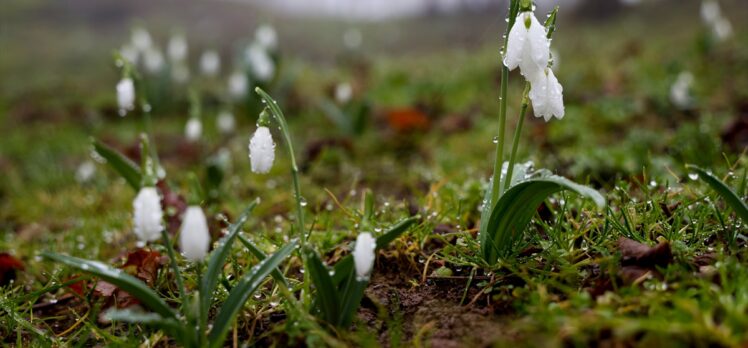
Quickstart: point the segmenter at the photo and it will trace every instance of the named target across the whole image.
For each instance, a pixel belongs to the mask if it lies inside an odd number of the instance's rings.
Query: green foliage
[[[125,179],[130,186],[136,191],[140,189],[142,181],[142,177],[141,172],[138,166],[123,155],[112,148],[94,139],[93,143],[94,149],[97,153],[99,155],[106,160],[109,165],[121,176]]]

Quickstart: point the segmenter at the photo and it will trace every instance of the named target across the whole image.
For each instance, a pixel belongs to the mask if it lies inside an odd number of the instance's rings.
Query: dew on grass
[[[307,200],[303,197],[299,197],[299,204],[303,207],[307,206]]]
[[[688,175],[689,179],[694,180],[698,180],[699,178],[699,174],[694,172],[693,173],[689,173]]]

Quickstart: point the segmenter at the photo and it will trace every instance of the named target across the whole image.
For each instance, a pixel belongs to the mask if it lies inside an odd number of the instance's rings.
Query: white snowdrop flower
[[[344,104],[350,101],[354,92],[350,83],[344,82],[345,83],[340,83],[336,85],[335,92],[335,97],[336,101],[340,104]]]
[[[200,65],[202,73],[208,76],[214,76],[218,74],[220,70],[220,56],[216,51],[212,50],[208,50],[203,53],[200,60]]]
[[[713,25],[712,29],[715,36],[719,41],[723,41],[729,39],[732,35],[733,31],[732,26],[729,20],[723,17],[716,21]]]
[[[274,161],[274,154],[275,144],[273,141],[272,136],[268,127],[259,126],[250,141],[249,146],[249,154],[251,165],[251,170],[256,173],[263,174],[269,172]]]
[[[346,48],[350,50],[355,50],[359,48],[362,44],[363,38],[362,34],[360,30],[356,28],[350,28],[343,33],[343,43]]]
[[[187,58],[188,48],[186,38],[182,35],[175,35],[170,38],[167,48],[167,51],[169,58],[172,62],[183,62]]]
[[[143,52],[144,61],[144,65],[147,71],[151,73],[155,73],[160,72],[164,65],[164,59],[161,51],[154,47],[150,47]]]
[[[228,87],[230,95],[236,99],[240,99],[246,96],[248,87],[248,83],[246,74],[242,72],[238,71],[231,74],[228,81]]]
[[[671,87],[670,92],[670,99],[673,104],[680,109],[687,109],[692,106],[693,102],[690,92],[694,80],[694,76],[689,72],[685,71],[680,73],[675,81]]]
[[[182,63],[176,63],[171,66],[171,76],[173,81],[181,84],[185,83],[189,80],[190,74],[189,68],[186,64]]]
[[[261,25],[256,29],[255,34],[255,41],[260,45],[266,49],[271,51],[276,49],[278,44],[277,33],[273,27],[269,25]]]
[[[142,52],[143,52],[150,48],[152,44],[152,40],[149,32],[145,29],[141,27],[137,27],[132,30],[131,42],[134,48]]]
[[[134,48],[134,46],[127,44],[128,45],[123,45],[120,49],[120,54],[124,60],[125,60],[131,64],[137,64],[139,56],[138,50]]]
[[[93,161],[88,160],[84,162],[79,165],[76,171],[75,177],[77,182],[82,184],[90,181],[94,176],[96,169],[96,167]]]
[[[373,268],[375,257],[376,241],[370,233],[363,232],[357,238],[353,253],[352,253],[354,260],[355,267],[358,280],[367,280]]]
[[[275,70],[275,64],[268,53],[265,48],[256,43],[249,46],[245,53],[245,57],[253,73],[254,77],[261,81],[268,81],[273,77]]]
[[[158,239],[163,228],[163,212],[161,204],[161,199],[155,187],[143,187],[134,200],[133,205],[134,211],[133,218],[134,232],[141,241],[146,242],[153,241]]]
[[[550,56],[549,49],[550,43],[546,36],[547,34],[543,25],[540,24],[532,12],[526,11],[519,14],[514,25],[511,29],[509,35],[504,59],[504,63],[511,71],[519,66],[523,76],[530,79],[537,74],[542,72],[547,66]]]
[[[135,105],[135,92],[134,81],[130,78],[123,78],[118,82],[116,86],[117,100],[120,111],[120,115],[124,116],[125,113],[134,109]]]
[[[189,206],[184,213],[182,224],[180,231],[180,245],[183,256],[190,261],[198,261],[204,259],[208,252],[210,244],[210,235],[206,217],[202,209],[198,206]]]
[[[226,111],[221,111],[217,117],[216,122],[217,129],[224,134],[228,134],[232,133],[235,129],[236,122],[233,113]]]
[[[700,12],[702,20],[707,24],[711,25],[721,18],[722,16],[720,7],[717,1],[711,0],[704,0],[701,4]]]
[[[191,117],[188,121],[185,126],[185,136],[189,142],[194,142],[199,140],[202,133],[202,124],[199,118]]]
[[[563,89],[552,70],[548,68],[541,72],[532,79],[529,97],[532,102],[534,113],[536,117],[543,117],[547,123],[554,116],[561,120],[564,116],[565,112],[563,100]]]

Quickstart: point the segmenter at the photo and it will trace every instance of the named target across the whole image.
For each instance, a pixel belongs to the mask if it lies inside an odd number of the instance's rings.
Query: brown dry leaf
[[[406,108],[393,109],[386,112],[388,124],[390,128],[399,133],[406,133],[414,131],[426,131],[430,126],[430,121],[427,115],[421,111],[415,108],[405,107]]]
[[[673,258],[672,252],[668,242],[662,242],[655,246],[651,247],[645,244],[635,241],[631,239],[622,237],[618,241],[618,247],[622,255],[622,265],[626,266],[630,265],[648,268],[652,268],[656,266],[663,266],[672,262]]]
[[[23,263],[19,260],[11,255],[7,253],[0,253],[0,286],[3,286],[9,284],[11,280],[15,280],[18,271],[22,271],[25,269]]]
[[[144,249],[138,249],[128,254],[126,262],[121,268],[127,272],[136,276],[150,286],[153,285],[157,277],[159,269],[168,262],[167,258],[156,251]]]

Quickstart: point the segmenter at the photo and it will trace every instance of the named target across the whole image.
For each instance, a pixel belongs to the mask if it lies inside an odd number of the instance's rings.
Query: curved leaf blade
[[[244,304],[251,295],[262,283],[265,277],[279,266],[282,261],[286,259],[295,249],[297,245],[297,240],[294,240],[266,259],[262,261],[241,278],[237,284],[232,290],[218,313],[208,339],[209,343],[211,347],[220,347],[222,344],[236,314],[240,311]]]
[[[718,178],[712,174],[701,168],[693,165],[687,165],[687,168],[698,173],[700,179],[706,183],[724,199],[725,201],[745,223],[748,223],[748,205],[728,186]]]
[[[163,317],[172,319],[176,319],[175,312],[150,288],[144,283],[138,279],[118,269],[97,261],[86,260],[61,254],[46,252],[42,252],[42,256],[49,259],[94,275],[120,288],[139,300],[146,306]]]
[[[506,256],[510,254],[541,203],[550,195],[563,190],[572,191],[594,201],[598,207],[604,207],[605,199],[600,193],[593,189],[573,182],[560,176],[545,176],[545,177],[530,179],[519,183],[509,188],[500,198],[492,210],[485,230],[481,230],[480,240],[482,253],[485,260],[490,264],[495,264],[500,256]]]
[[[119,309],[113,308],[105,311],[105,318],[111,321],[116,321],[147,325],[159,328],[169,332],[175,336],[174,339],[180,339],[180,336],[184,337],[183,332],[183,328],[177,320],[172,318],[166,318],[156,313],[149,313],[127,308],[125,309]]]
[[[305,252],[306,266],[313,283],[315,287],[319,306],[324,318],[327,322],[335,324],[339,319],[339,311],[337,291],[334,285],[327,266],[323,262],[320,258],[319,254],[313,250],[307,249]]]
[[[260,261],[266,260],[267,256],[264,252],[251,241],[247,238],[241,234],[238,235],[240,241],[250,252],[253,255]],[[289,286],[287,280],[283,274],[277,267],[276,269],[271,272],[271,276],[278,282],[288,289]]]
[[[103,157],[112,168],[125,179],[132,188],[137,191],[140,189],[142,180],[142,175],[138,166],[125,156],[114,149],[94,139],[93,144],[96,153]]]

